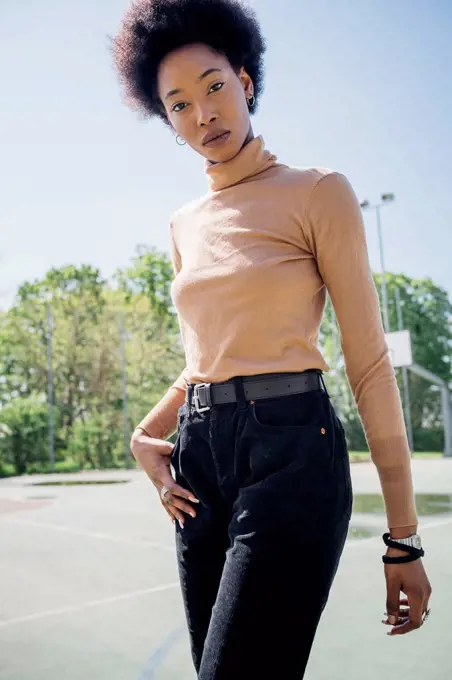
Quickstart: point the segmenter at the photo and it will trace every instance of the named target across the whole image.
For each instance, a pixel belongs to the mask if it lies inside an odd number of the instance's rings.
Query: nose
[[[202,128],[207,126],[214,122],[219,116],[211,110],[206,107],[199,107],[198,112],[198,126]]]

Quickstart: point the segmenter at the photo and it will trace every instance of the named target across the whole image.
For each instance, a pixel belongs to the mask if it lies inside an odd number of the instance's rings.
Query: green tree
[[[390,326],[393,331],[398,329],[398,324],[396,302],[396,288],[400,293],[404,329],[410,330],[413,350],[413,358],[416,363],[433,372],[448,383],[452,382],[452,305],[445,290],[435,285],[431,279],[418,280],[410,278],[402,274],[395,275],[387,273],[387,282],[388,296],[390,301],[389,308]],[[381,285],[381,275],[376,274],[375,279],[379,290]]]
[[[48,378],[48,306],[52,311],[53,368],[55,399],[61,413],[64,438],[69,440],[73,423],[87,409],[85,386],[91,374],[91,335],[93,329],[99,321],[105,303],[103,294],[106,283],[95,268],[84,265],[80,267],[71,266],[51,269],[43,279],[25,283],[19,288],[15,304],[3,317],[0,368],[3,377],[2,390],[2,402],[21,396],[46,393]]]
[[[184,366],[184,354],[178,334],[174,331],[173,320],[169,315],[164,318],[153,309],[148,298],[142,295],[136,295],[124,309],[124,316],[127,333],[126,353],[127,361],[127,376],[131,424],[139,422],[155,403],[160,400],[170,384],[178,377]]]
[[[136,250],[136,255],[132,259],[131,265],[125,269],[118,269],[115,274],[115,280],[119,287],[125,294],[126,302],[130,302],[135,295],[143,295],[148,298],[151,306],[159,318],[166,319],[169,330],[177,331],[177,320],[171,298],[171,284],[174,274],[170,258],[167,254],[141,244]]]
[[[446,291],[434,284],[430,279],[422,280],[411,279],[405,275],[386,274],[391,330],[398,330],[398,321],[396,301],[396,289],[399,288],[404,328],[410,330],[411,334],[414,362],[433,372],[451,385],[452,381],[452,307]],[[365,448],[365,439],[355,405],[350,393],[345,373],[343,358],[334,348],[339,346],[332,308],[329,303],[322,326],[320,340],[327,360],[333,370],[331,375],[327,377],[327,384],[344,421],[349,447],[355,450]],[[443,445],[443,429],[441,400],[438,388],[413,374],[409,373],[411,412],[414,434],[415,450],[441,450]],[[376,289],[381,293],[381,275],[375,274]],[[397,369],[396,373],[401,390],[401,372]]]
[[[27,473],[34,464],[48,465],[48,406],[42,397],[32,396],[30,397],[18,397],[0,410],[0,471],[4,464],[12,465],[17,475]],[[59,417],[58,410],[54,408],[54,419],[57,431],[59,424]]]
[[[122,375],[120,349],[120,315],[124,321],[126,333],[126,371],[129,405],[129,430],[154,404],[184,367],[175,314],[170,306],[169,287],[171,278],[168,258],[154,253],[146,254],[121,274],[120,286],[114,291],[101,277],[98,270],[88,266],[53,269],[41,280],[25,283],[20,287],[13,307],[0,315],[0,406],[6,407],[21,399],[46,399],[48,386],[48,363],[49,331],[52,337],[54,402],[61,417],[62,448],[66,450],[68,457],[74,455],[81,466],[116,464],[124,450],[123,427]],[[147,279],[144,266],[156,269]],[[52,313],[51,330],[48,321],[48,306]]]
[[[391,329],[396,330],[398,326],[396,303],[396,288],[399,288],[404,328],[410,330],[413,350],[413,359],[415,363],[429,370],[451,385],[452,381],[452,305],[445,290],[435,285],[431,279],[419,280],[410,278],[404,275],[388,275],[387,281],[388,293],[390,301],[389,310]],[[414,444],[415,450],[443,450],[443,419],[441,395],[438,388],[422,378],[409,372],[409,385]],[[399,385],[401,388],[400,371],[398,371]],[[376,281],[381,282],[379,275]]]
[[[73,426],[71,439],[69,443],[67,452],[70,458],[81,468],[110,468],[119,467],[122,461],[122,443],[120,423],[117,419],[112,418],[112,413],[108,411],[93,411],[83,419],[76,421]]]

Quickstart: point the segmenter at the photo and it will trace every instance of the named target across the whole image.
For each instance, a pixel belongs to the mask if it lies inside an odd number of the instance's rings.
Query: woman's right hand
[[[176,483],[171,473],[170,462],[174,445],[167,441],[150,437],[140,430],[136,430],[132,436],[131,445],[132,453],[156,488],[159,494],[160,501],[173,522],[178,521],[183,528],[186,513],[195,519],[197,513],[189,501],[193,503],[200,503],[193,494]],[[164,486],[169,490],[162,500],[161,493]]]

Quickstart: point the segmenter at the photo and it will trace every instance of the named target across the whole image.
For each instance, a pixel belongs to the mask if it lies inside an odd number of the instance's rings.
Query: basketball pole
[[[124,444],[125,464],[126,468],[130,469],[130,435],[129,428],[128,405],[127,373],[126,364],[126,337],[124,313],[120,312],[119,316],[120,334],[120,351],[121,371],[122,393],[123,419],[123,430]]]
[[[452,457],[452,414],[450,394],[447,383],[441,378],[430,371],[416,364],[412,364],[409,368],[410,371],[441,388],[444,429],[444,453],[445,457]]]
[[[407,434],[410,450],[413,456],[414,447],[413,430],[412,426],[411,409],[408,375],[407,366],[401,366],[402,375],[403,395],[403,400],[406,426],[407,430]],[[396,285],[396,304],[398,324],[398,330],[400,331],[404,330],[403,325],[403,316],[401,304],[401,300],[399,287]]]
[[[49,468],[52,473],[55,471],[55,454],[54,399],[54,387],[53,364],[53,338],[54,322],[51,305],[49,302],[47,305],[47,327],[46,331],[47,339],[47,361],[48,365],[47,369],[48,377],[48,427],[49,437],[48,441],[49,451]]]

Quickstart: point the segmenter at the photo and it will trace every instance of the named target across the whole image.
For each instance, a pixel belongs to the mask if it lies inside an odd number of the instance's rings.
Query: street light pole
[[[407,366],[401,366],[403,391],[403,402],[405,414],[405,420],[410,451],[414,453],[414,447],[413,432],[411,414],[410,394],[409,390],[408,371]],[[398,325],[398,330],[400,331],[404,330],[403,316],[402,309],[400,291],[398,285],[396,288],[396,302]]]
[[[123,433],[124,439],[125,461],[126,468],[130,469],[130,438],[128,412],[128,397],[127,384],[126,361],[126,337],[124,317],[124,313],[120,312],[119,316],[120,330],[120,346],[121,368],[122,385],[123,407]]]
[[[49,438],[48,442],[49,446],[49,467],[52,474],[55,470],[55,455],[54,412],[54,389],[53,366],[53,349],[52,345],[53,341],[53,336],[54,324],[52,310],[50,303],[47,303],[47,327],[46,331],[47,337],[48,380],[48,412],[49,434]]]
[[[387,333],[390,332],[389,309],[387,286],[384,256],[383,237],[382,231],[381,216],[380,212],[381,206],[377,205],[375,208],[376,212],[380,257],[382,281],[383,314],[385,330]]]
[[[381,194],[381,202],[372,206],[368,200],[363,201],[360,205],[363,210],[375,210],[376,214],[377,225],[379,246],[381,270],[382,282],[381,287],[382,291],[383,313],[384,328],[386,333],[390,333],[389,307],[387,287],[385,262],[384,259],[383,234],[382,229],[381,216],[380,212],[382,205],[394,201],[395,197],[393,193]]]

